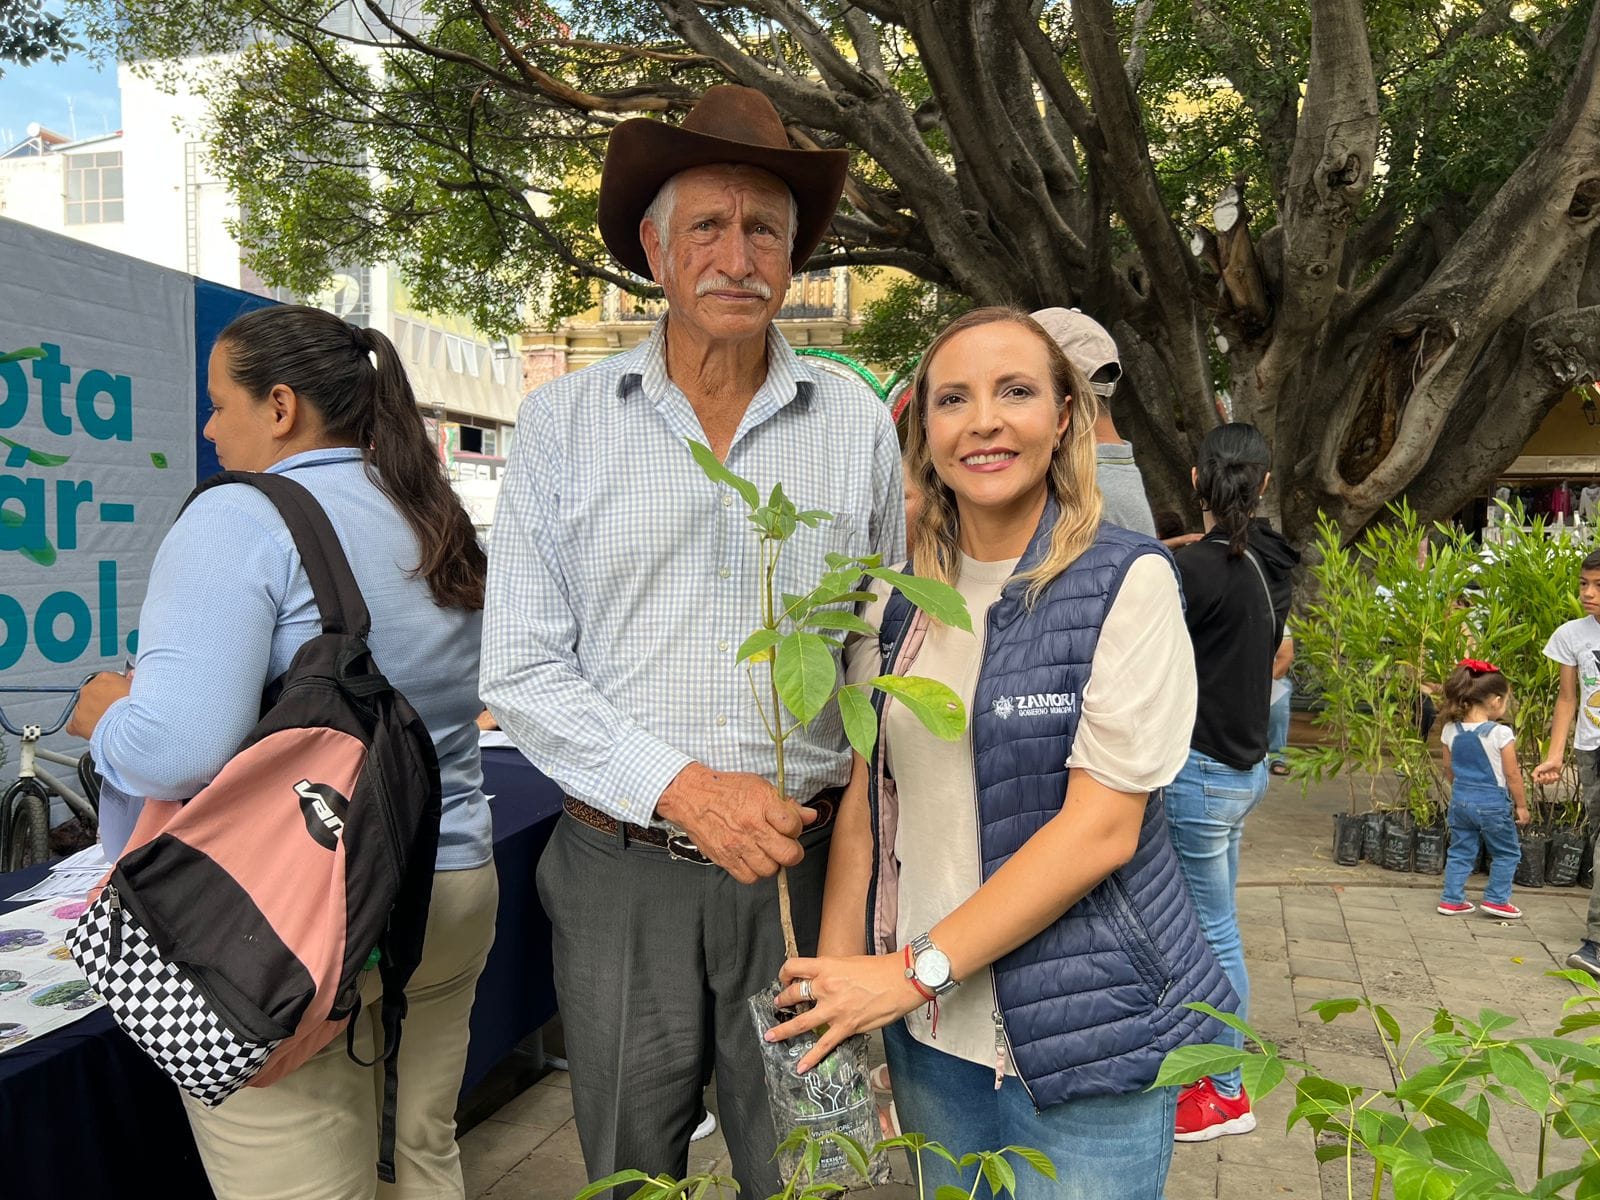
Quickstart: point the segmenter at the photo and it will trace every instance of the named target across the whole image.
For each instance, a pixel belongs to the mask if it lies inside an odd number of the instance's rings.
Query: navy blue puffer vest
[[[1170,840],[1161,796],[1149,797],[1135,855],[1047,929],[993,965],[1000,1012],[1016,1069],[1038,1109],[1075,1098],[1126,1093],[1152,1083],[1164,1054],[1180,1045],[1218,1040],[1225,1031],[1219,1021],[1182,1006],[1201,1000],[1223,1011],[1237,1011],[1238,999],[1202,936]],[[1024,584],[1013,578],[989,612],[984,653],[971,714],[983,879],[987,879],[1062,807],[1068,782],[1067,768],[1100,629],[1132,562],[1146,554],[1168,555],[1158,542],[1104,523],[1093,546],[1051,583],[1030,612],[1023,603]],[[894,665],[916,610],[897,592],[889,599],[880,634],[886,672]],[[1045,552],[1057,512],[1052,502],[1016,572],[1026,572]],[[879,883],[880,848],[876,843],[867,924],[872,945]],[[877,769],[869,791],[875,844],[882,826]]]

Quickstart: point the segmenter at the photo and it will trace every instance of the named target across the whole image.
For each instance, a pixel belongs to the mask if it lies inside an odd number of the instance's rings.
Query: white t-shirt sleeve
[[[1104,786],[1128,793],[1150,792],[1171,783],[1188,758],[1197,705],[1197,684],[1192,646],[1184,620],[1175,571],[1163,557],[1151,554],[1134,561],[1104,621],[1083,699],[1083,709],[1068,767],[1086,770]]]
[[[1497,760],[1505,747],[1515,743],[1515,733],[1511,727],[1497,723],[1486,739],[1486,747],[1492,758]]]
[[[1449,722],[1443,727],[1440,737],[1442,746],[1447,750],[1451,748],[1461,728],[1458,722]]]
[[[1548,658],[1567,666],[1576,666],[1578,661],[1578,651],[1568,636],[1569,625],[1562,625],[1553,632],[1545,645],[1543,653]]]

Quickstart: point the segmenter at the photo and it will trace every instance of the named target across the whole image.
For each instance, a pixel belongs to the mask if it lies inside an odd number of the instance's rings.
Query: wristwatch
[[[958,981],[952,977],[951,965],[947,955],[936,947],[926,932],[914,938],[909,945],[910,961],[906,971],[907,976],[937,997],[948,993],[958,985]]]

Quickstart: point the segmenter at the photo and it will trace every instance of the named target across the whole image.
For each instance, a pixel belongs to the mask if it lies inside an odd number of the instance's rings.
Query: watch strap
[[[937,997],[935,992],[931,991],[917,979],[915,974],[913,944],[907,944],[904,948],[904,975],[924,1001],[931,1003],[935,1002]]]

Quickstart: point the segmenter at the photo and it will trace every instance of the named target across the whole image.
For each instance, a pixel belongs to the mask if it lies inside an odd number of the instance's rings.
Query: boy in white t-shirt
[[[1550,743],[1545,758],[1534,771],[1534,780],[1542,785],[1556,782],[1561,774],[1568,735],[1575,728],[1575,750],[1582,795],[1589,816],[1591,831],[1600,827],[1600,705],[1600,550],[1586,556],[1580,567],[1579,602],[1586,616],[1564,623],[1551,636],[1543,653],[1561,665],[1560,689],[1552,723]],[[1584,942],[1566,959],[1568,965],[1600,978],[1600,886],[1590,896]]]

